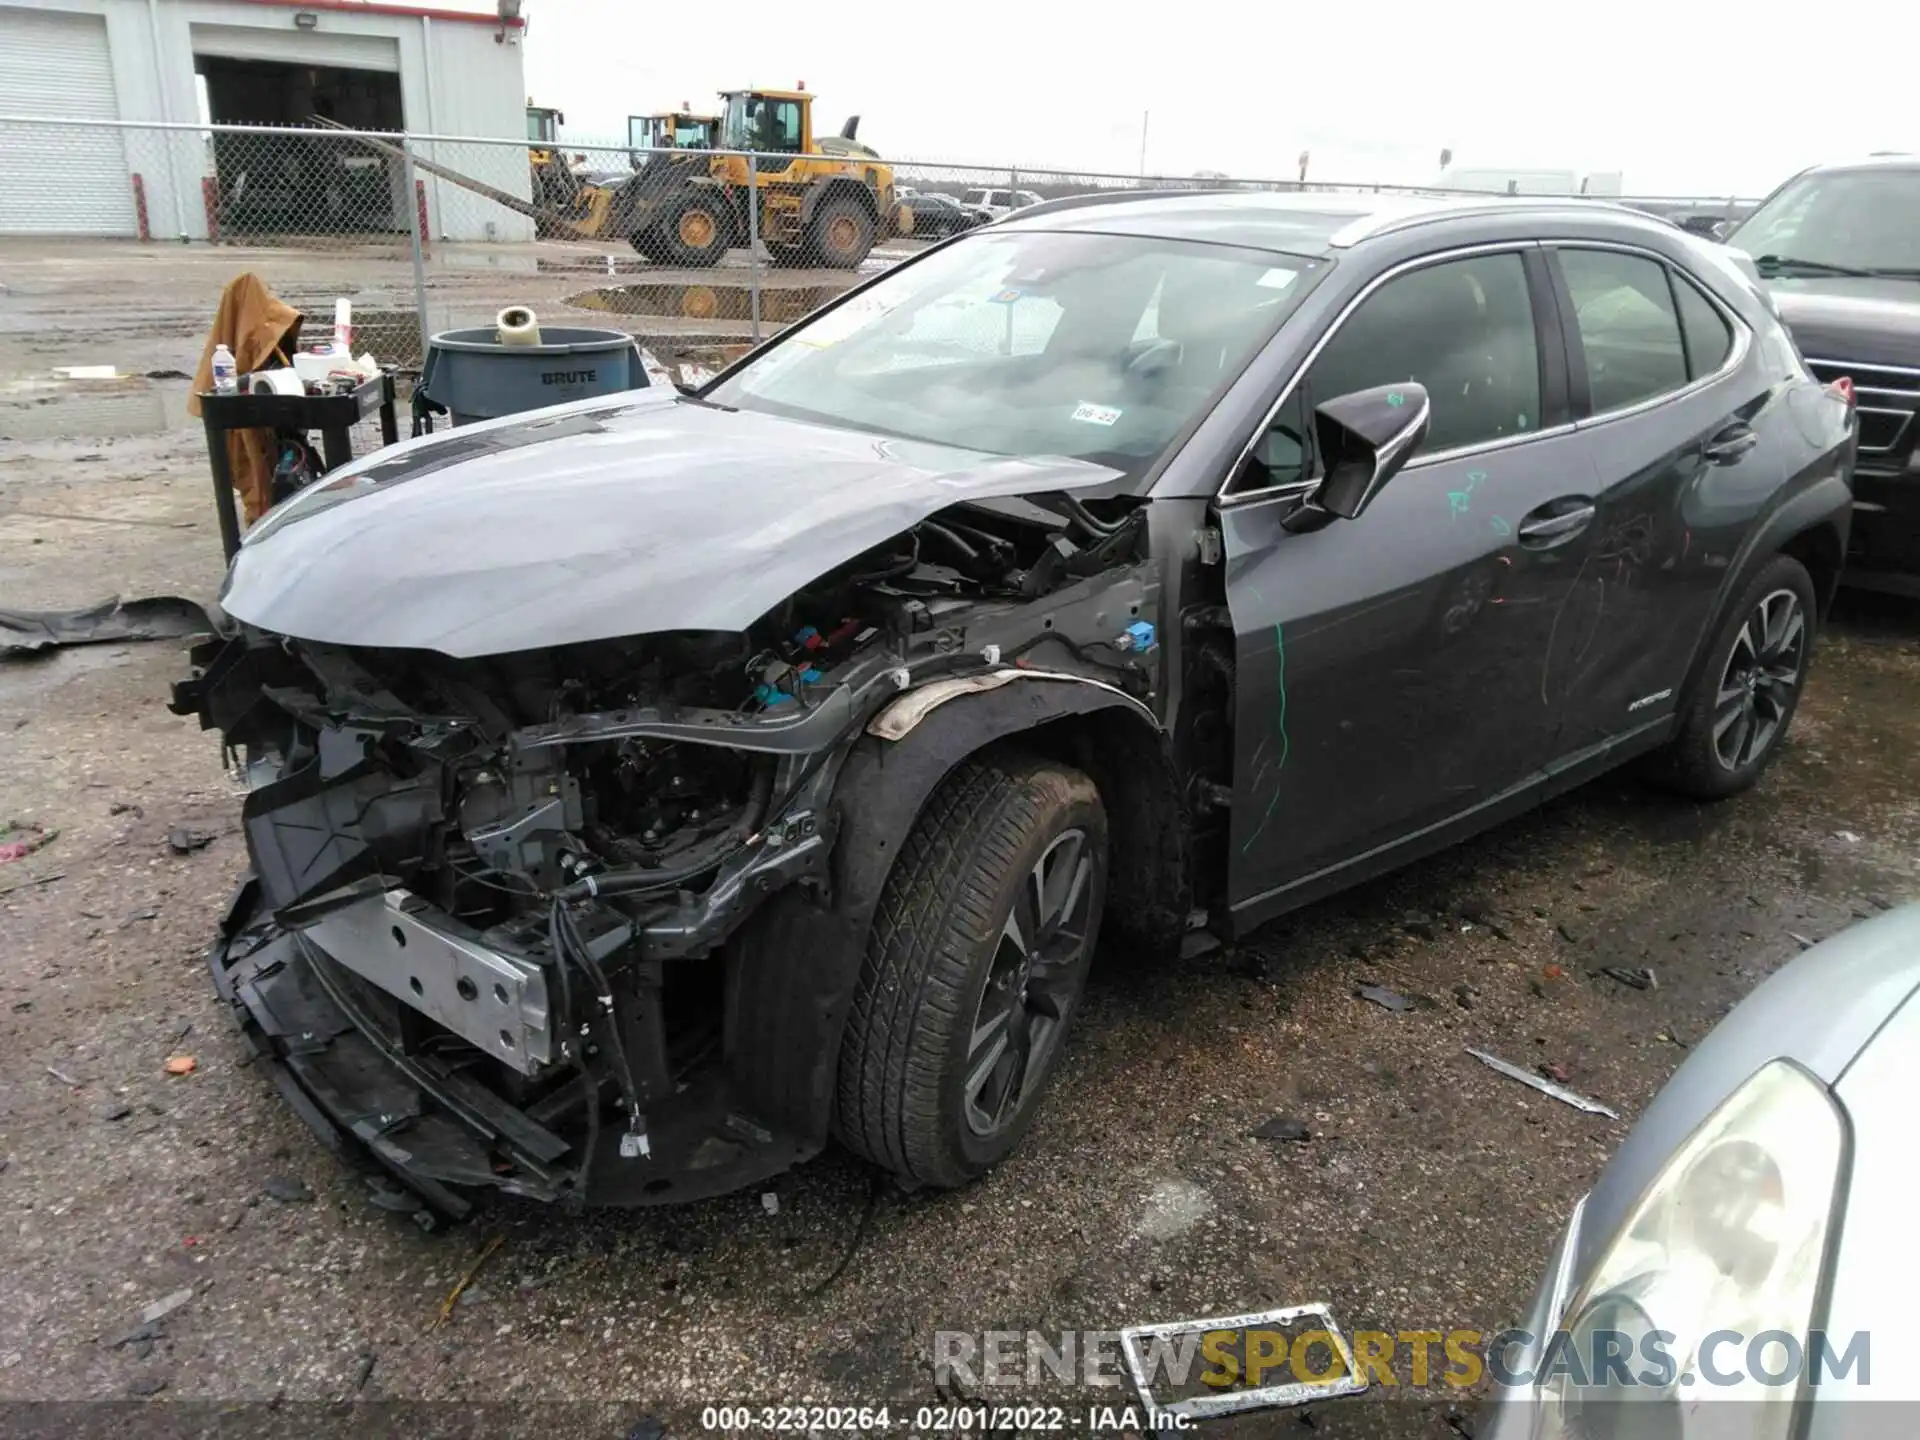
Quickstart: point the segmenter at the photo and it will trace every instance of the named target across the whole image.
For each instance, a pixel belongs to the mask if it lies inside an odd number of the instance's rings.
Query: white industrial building
[[[529,196],[521,22],[514,0],[484,11],[350,0],[0,0],[0,116],[308,127],[317,114],[358,129],[522,140],[520,145],[431,147],[428,153],[505,191]],[[0,234],[102,235],[205,239],[241,196],[254,206],[260,229],[406,230],[425,199],[430,235],[457,240],[531,239],[532,221],[423,174],[410,197],[399,162],[369,149],[204,131],[25,126],[0,120]]]

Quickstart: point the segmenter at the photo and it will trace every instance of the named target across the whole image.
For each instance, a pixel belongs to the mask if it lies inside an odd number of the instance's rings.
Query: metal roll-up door
[[[16,129],[0,149],[0,233],[132,235],[137,229],[123,133],[117,129],[51,126]],[[113,119],[119,115],[105,21],[103,17],[24,10],[0,6],[0,93],[9,112],[28,116]]]

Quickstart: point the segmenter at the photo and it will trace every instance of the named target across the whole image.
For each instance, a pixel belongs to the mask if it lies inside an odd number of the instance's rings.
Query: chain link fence
[[[164,125],[0,117],[0,148],[31,181],[0,186],[0,380],[102,362],[138,372],[191,371],[224,284],[251,270],[321,327],[339,296],[352,301],[358,348],[401,370],[418,368],[428,337],[445,330],[492,326],[502,307],[524,304],[546,323],[624,329],[675,378],[716,367],[870,275],[948,237],[1047,199],[1136,188],[1443,193],[1420,187],[1198,177],[1151,177],[881,159],[858,145],[826,139],[831,154],[616,147],[302,128]],[[1750,201],[1627,201],[1698,229],[1743,216]]]

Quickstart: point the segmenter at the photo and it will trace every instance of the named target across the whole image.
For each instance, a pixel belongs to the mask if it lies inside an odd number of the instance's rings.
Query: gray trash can
[[[431,338],[419,388],[433,401],[448,408],[453,425],[504,416],[556,404],[649,386],[636,339],[622,331],[541,325],[541,344],[516,346],[500,345],[494,326],[444,331]]]

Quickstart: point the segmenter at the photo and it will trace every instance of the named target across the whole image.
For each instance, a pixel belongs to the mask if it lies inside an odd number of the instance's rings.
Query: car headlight
[[[1790,1062],[1775,1061],[1760,1069],[1697,1128],[1642,1195],[1609,1248],[1566,1308],[1565,1333],[1542,1357],[1538,1437],[1673,1439],[1705,1431],[1704,1401],[1744,1400],[1739,1433],[1757,1440],[1785,1440],[1798,1394],[1843,1160],[1845,1137],[1843,1117],[1825,1088]],[[1789,1383],[1769,1383],[1765,1377],[1786,1374]]]

